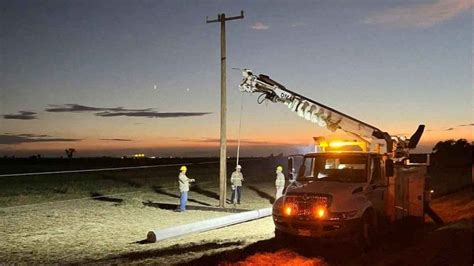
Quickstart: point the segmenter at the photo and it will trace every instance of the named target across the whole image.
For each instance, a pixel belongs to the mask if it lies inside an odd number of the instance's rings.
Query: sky
[[[298,117],[281,104],[256,104],[257,95],[243,94],[238,90],[242,72],[231,68],[250,68],[256,73],[267,74],[290,89],[393,134],[411,135],[421,123],[428,127],[419,146],[419,151],[429,151],[436,141],[463,138],[473,141],[473,94],[472,61],[473,2],[468,0],[385,1],[375,0],[347,1],[227,1],[221,0],[183,1],[177,0],[143,1],[101,0],[51,1],[5,1],[1,2],[0,28],[0,155],[27,156],[38,153],[47,156],[62,156],[65,148],[76,148],[78,156],[126,155],[139,152],[159,156],[205,156],[218,154],[220,99],[220,62],[219,23],[206,23],[206,18],[215,19],[220,12],[234,17],[244,10],[246,18],[227,22],[227,82],[229,157],[234,155],[241,117],[242,156],[253,156],[306,151],[311,148],[313,136],[348,137],[342,134],[331,135],[329,131]]]

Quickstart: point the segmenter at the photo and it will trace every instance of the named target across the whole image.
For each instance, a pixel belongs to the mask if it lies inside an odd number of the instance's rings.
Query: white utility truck
[[[322,137],[315,138],[315,152],[302,155],[293,155],[288,158],[288,175],[292,181],[286,189],[284,196],[276,200],[273,206],[273,216],[276,237],[300,236],[320,238],[343,239],[353,239],[366,248],[372,244],[379,224],[383,221],[393,221],[409,216],[416,217],[420,220],[424,220],[424,209],[427,205],[426,198],[425,180],[429,158],[423,163],[409,163],[409,150],[415,148],[420,139],[425,125],[420,125],[415,133],[409,138],[391,135],[373,126],[289,90],[265,75],[256,76],[249,70],[243,70],[244,79],[239,87],[242,92],[259,93],[258,104],[266,101],[286,104],[291,111],[296,112],[300,117],[333,131],[341,130],[349,134],[353,140],[347,141],[327,141]]]

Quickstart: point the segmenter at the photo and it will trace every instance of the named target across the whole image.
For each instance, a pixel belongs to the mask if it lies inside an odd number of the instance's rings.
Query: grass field
[[[172,211],[178,203],[179,194],[176,181],[179,167],[165,167],[161,168],[77,174],[16,177],[9,179],[2,179],[0,203],[0,214],[2,218],[2,230],[0,238],[0,261],[37,263],[80,262],[108,258],[113,254],[119,255],[125,252],[143,251],[150,247],[163,247],[181,243],[179,238],[152,246],[136,244],[139,240],[143,240],[149,230],[187,223],[228,214],[212,210],[218,203],[218,170],[217,163],[212,163],[189,165],[188,176],[197,179],[189,194],[189,205],[195,206],[208,207],[210,211],[198,211],[190,210],[186,213],[176,213]],[[243,209],[253,209],[271,206],[273,192],[274,165],[278,162],[273,159],[249,159],[241,161],[245,178],[245,184],[252,184],[244,188],[242,204],[237,207]],[[229,228],[228,237],[234,237],[243,235]],[[271,219],[262,222],[268,226],[267,233],[272,234]],[[256,231],[244,230],[251,240]],[[193,240],[202,239],[203,236],[196,236]]]
[[[464,227],[435,232],[433,225],[427,228],[430,234],[425,236],[425,230],[415,231],[416,238],[402,239],[397,236],[410,237],[410,231],[396,232],[389,236],[394,243],[408,241],[407,249],[392,244],[382,246],[373,251],[373,259],[355,254],[350,247],[341,247],[348,257],[336,256],[333,251],[334,247],[314,246],[303,244],[292,249],[273,240],[273,221],[268,218],[208,232],[195,234],[151,244],[143,244],[148,230],[188,223],[229,214],[213,209],[218,203],[218,162],[199,161],[189,165],[188,176],[197,180],[189,195],[189,206],[200,206],[202,210],[189,210],[185,213],[172,212],[178,202],[177,180],[178,166],[104,172],[0,178],[0,262],[39,264],[64,263],[95,264],[101,263],[110,264],[148,263],[161,264],[174,264],[190,262],[203,265],[211,265],[222,261],[231,264],[241,261],[260,262],[270,258],[292,261],[294,265],[302,263],[323,264],[365,264],[385,259],[394,262],[407,260],[390,254],[395,250],[406,256],[420,248],[425,241],[435,236],[436,250],[443,246],[443,239],[461,242],[469,249],[473,244],[456,233],[461,232],[468,235],[473,233]],[[274,167],[285,162],[284,158],[247,158],[241,162],[245,178],[242,204],[236,207],[240,209],[252,209],[270,207],[274,193]],[[441,197],[433,202],[433,206],[447,222],[456,224],[473,218],[474,208],[470,190],[463,190],[454,196]],[[433,252],[430,257],[435,259],[443,256]],[[233,168],[234,163],[230,162],[228,168]]]
[[[0,177],[0,208],[65,200],[95,197],[102,195],[111,195],[134,192],[151,192],[157,194],[164,189],[168,191],[177,188],[177,179],[181,158],[174,161],[167,160],[156,162],[157,168],[135,169],[111,171],[41,175],[6,177]],[[185,164],[189,166],[188,177],[197,179],[193,187],[196,192],[207,193],[199,189],[205,186],[218,184],[219,175],[218,162],[217,158],[192,159]],[[240,163],[244,166],[245,179],[252,182],[267,181],[274,177],[274,167],[279,164],[284,163],[285,159],[279,158],[275,159],[243,158]],[[228,176],[233,171],[235,160],[230,160],[228,166]],[[10,168],[9,172],[17,173],[24,168]],[[56,170],[71,169],[60,165],[56,165]],[[120,164],[119,166],[138,166],[138,163],[130,164]],[[98,165],[94,168],[106,167],[107,163]],[[207,196],[218,197],[216,193],[208,193]],[[47,165],[43,170],[55,170]]]

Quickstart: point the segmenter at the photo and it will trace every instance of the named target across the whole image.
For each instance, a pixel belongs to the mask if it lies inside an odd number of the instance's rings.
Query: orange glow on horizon
[[[125,150],[129,149],[131,150],[150,149],[171,148],[187,149],[214,148],[219,146],[219,139],[218,134],[211,134],[215,137],[203,137],[203,136],[188,138],[182,137],[157,136],[150,134],[144,134],[140,133],[140,135],[130,134],[114,137],[126,139],[130,137],[131,141],[114,141],[100,140],[106,134],[101,131],[101,136],[91,136],[81,137],[79,132],[68,135],[45,132],[45,134],[56,136],[81,139],[80,141],[70,142],[27,142],[19,144],[5,145],[0,145],[0,149],[5,152],[42,150],[46,151],[61,150],[72,147],[81,151],[92,151]],[[262,135],[262,132],[256,131],[251,134],[243,134],[241,145],[243,147],[259,147],[272,146],[276,147],[281,146],[289,147],[294,146],[310,146],[314,145],[313,137],[318,136],[324,136],[329,139],[334,138],[347,139],[347,135],[342,132],[323,134],[318,131],[311,131],[309,126],[301,129],[296,128],[290,129],[286,128],[279,132],[272,132],[272,134]],[[459,127],[452,130],[431,130],[427,128],[420,142],[419,147],[424,147],[423,152],[429,152],[434,145],[439,141],[464,138],[471,142],[473,139],[473,131],[472,127]],[[236,148],[237,144],[235,136],[229,135],[228,147]]]

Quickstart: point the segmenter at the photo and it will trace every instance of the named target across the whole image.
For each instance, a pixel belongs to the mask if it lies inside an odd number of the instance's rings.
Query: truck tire
[[[375,241],[376,237],[376,224],[374,214],[375,216],[374,212],[369,210],[365,212],[361,220],[361,223],[359,231],[357,234],[356,239],[357,245],[361,250],[366,251],[372,247]]]

